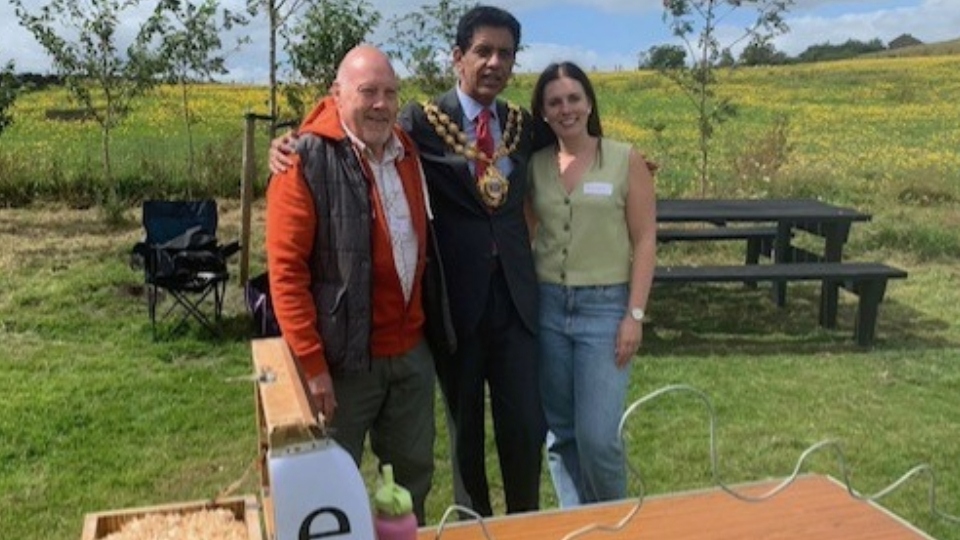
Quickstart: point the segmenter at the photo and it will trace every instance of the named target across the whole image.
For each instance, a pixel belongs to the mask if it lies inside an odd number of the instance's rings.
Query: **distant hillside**
[[[931,56],[948,55],[955,55],[960,54],[960,37],[953,40],[905,47],[866,54],[861,56],[865,58],[898,57]]]

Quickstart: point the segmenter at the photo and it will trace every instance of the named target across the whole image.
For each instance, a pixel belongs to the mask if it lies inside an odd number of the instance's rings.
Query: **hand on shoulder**
[[[268,162],[271,173],[276,174],[280,174],[287,171],[293,162],[289,155],[294,153],[298,135],[292,130],[272,140],[270,146],[268,157]]]

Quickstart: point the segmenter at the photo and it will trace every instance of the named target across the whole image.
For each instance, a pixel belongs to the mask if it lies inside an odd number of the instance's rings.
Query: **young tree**
[[[167,79],[179,85],[181,92],[181,106],[187,137],[189,178],[194,178],[195,158],[192,126],[198,121],[190,107],[189,90],[193,83],[211,80],[214,75],[227,73],[221,33],[246,24],[250,21],[245,14],[220,9],[218,0],[203,0],[196,4],[186,0],[161,0],[156,7],[150,21],[162,36],[161,55]],[[250,41],[245,37],[237,40],[236,48]]]
[[[693,61],[693,65],[661,71],[678,85],[687,97],[697,113],[699,142],[698,149],[698,164],[701,195],[705,196],[710,183],[709,174],[710,141],[717,126],[734,115],[736,111],[734,104],[728,99],[716,99],[714,88],[717,83],[715,67],[722,56],[722,47],[717,36],[717,26],[737,9],[746,6],[752,7],[756,13],[756,18],[727,48],[745,39],[764,42],[775,36],[789,31],[782,17],[792,4],[794,0],[663,0],[664,10],[664,20],[668,22],[673,34],[683,41]]]
[[[261,8],[266,11],[269,21],[269,105],[271,121],[270,134],[271,138],[275,136],[279,119],[279,107],[277,98],[279,85],[277,78],[278,65],[277,56],[277,35],[290,18],[296,14],[309,0],[246,0],[248,13],[255,15],[260,12]]]
[[[22,25],[29,30],[52,58],[55,70],[61,75],[70,94],[99,125],[101,129],[104,180],[110,188],[109,196],[115,197],[115,189],[112,185],[110,146],[111,132],[129,112],[133,100],[154,84],[161,66],[149,47],[156,31],[147,24],[141,25],[131,44],[122,53],[118,49],[117,29],[125,13],[137,7],[139,0],[88,0],[82,3],[71,0],[52,0],[35,14],[26,9],[22,0],[11,0]]]
[[[21,86],[18,79],[15,74],[15,65],[13,61],[9,61],[0,71],[0,135],[13,122],[13,118],[8,111],[13,105],[18,95]]]
[[[381,17],[366,0],[319,0],[307,8],[302,19],[282,33],[286,41],[285,47],[296,82],[284,86],[284,94],[297,116],[302,116],[317,97],[323,95],[335,79],[338,63],[348,51],[364,41],[380,21]]]
[[[455,43],[457,22],[473,5],[465,3],[461,0],[439,0],[436,5],[426,4],[403,15],[393,17],[390,22],[394,33],[394,45],[388,52],[394,58],[400,61],[406,68],[414,82],[423,91],[431,95],[447,90],[455,84],[456,79],[451,60],[451,51]]]

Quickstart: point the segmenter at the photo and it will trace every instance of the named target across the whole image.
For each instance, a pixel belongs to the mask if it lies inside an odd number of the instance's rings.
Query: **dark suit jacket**
[[[528,329],[535,334],[538,324],[538,291],[529,235],[524,217],[524,200],[528,193],[527,167],[533,144],[533,128],[530,116],[525,110],[520,144],[510,156],[514,168],[509,176],[509,189],[506,201],[492,212],[482,201],[466,158],[456,153],[438,136],[426,117],[421,104],[412,102],[401,111],[400,123],[418,145],[426,175],[438,244],[446,276],[454,327],[458,336],[467,335],[476,328],[487,302],[494,245],[499,253],[499,263],[502,267],[514,306]],[[464,129],[462,109],[454,89],[434,100],[437,105]],[[505,102],[498,100],[497,105],[502,133],[508,112]]]

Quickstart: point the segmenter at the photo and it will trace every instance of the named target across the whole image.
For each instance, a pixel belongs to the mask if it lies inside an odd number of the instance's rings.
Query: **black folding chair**
[[[148,309],[154,338],[157,338],[157,323],[175,314],[176,308],[182,308],[179,319],[172,332],[176,332],[192,317],[212,333],[218,336],[226,285],[229,279],[227,260],[241,248],[236,241],[222,246],[216,237],[218,222],[218,212],[215,199],[192,201],[170,201],[152,200],[144,202],[142,208],[142,223],[145,230],[145,239],[134,246],[132,256],[132,266],[143,268],[147,291]],[[167,292],[174,301],[161,316],[157,315],[162,290]],[[203,308],[212,300],[212,316]]]

